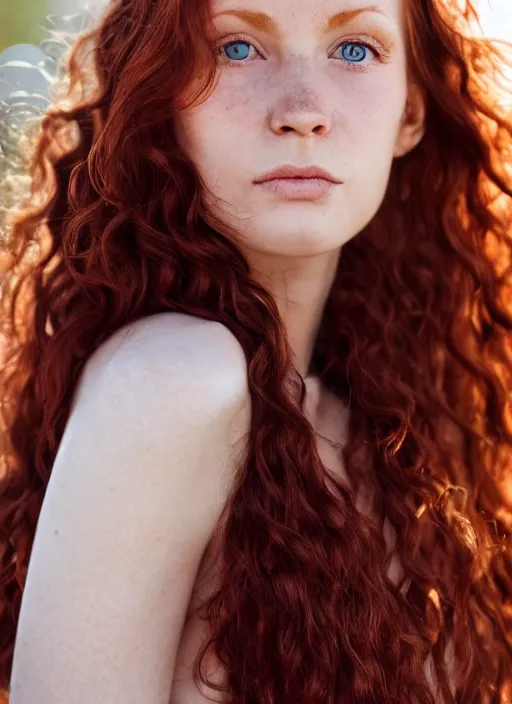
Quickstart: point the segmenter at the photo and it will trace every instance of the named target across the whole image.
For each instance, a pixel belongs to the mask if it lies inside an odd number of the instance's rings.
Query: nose
[[[315,135],[326,136],[330,129],[329,122],[325,116],[317,112],[291,113],[271,119],[271,129],[276,134],[283,134],[289,132],[295,132],[302,136]]]
[[[289,132],[294,132],[301,136],[308,136],[312,135],[327,136],[331,130],[332,124],[332,117],[327,106],[328,99],[322,97],[314,87],[301,86],[298,90],[292,87],[284,90],[270,110],[269,117],[269,127],[274,134],[279,135]]]

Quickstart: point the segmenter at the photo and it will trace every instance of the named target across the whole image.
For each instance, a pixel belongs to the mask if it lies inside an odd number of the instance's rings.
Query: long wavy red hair
[[[234,704],[432,704],[434,699],[425,677],[425,658],[432,657],[445,703],[512,702],[511,409],[510,292],[512,195],[511,153],[512,117],[497,87],[511,63],[506,47],[469,34],[476,14],[470,4],[415,0],[406,4],[410,67],[427,95],[427,134],[415,151],[394,163],[386,197],[374,220],[344,247],[317,341],[311,371],[351,407],[348,440],[342,454],[353,489],[328,476],[317,451],[313,428],[300,410],[290,386],[291,358],[284,327],[271,296],[252,279],[249,265],[228,234],[219,230],[203,203],[200,175],[180,150],[173,123],[178,109],[209,94],[217,72],[209,34],[210,10],[205,0],[112,0],[100,21],[75,41],[69,61],[69,105],[53,106],[44,116],[30,167],[31,191],[2,245],[14,262],[3,278],[1,292],[4,360],[0,374],[2,431],[0,501],[0,687],[8,690],[17,620],[37,520],[79,375],[94,350],[124,324],[163,311],[177,311],[221,322],[237,337],[247,357],[252,419],[246,454],[218,529],[221,540],[219,587],[206,605],[213,636],[195,663],[195,676],[201,679],[200,661],[211,646],[227,670],[226,690]],[[381,532],[386,517],[397,532],[397,551],[405,568],[404,582],[396,587],[386,577],[389,561]],[[355,510],[355,492],[361,483],[373,489],[378,526]],[[449,643],[454,655],[453,695],[443,655]]]

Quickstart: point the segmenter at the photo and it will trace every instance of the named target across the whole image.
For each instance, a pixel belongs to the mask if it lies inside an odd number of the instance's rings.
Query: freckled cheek
[[[191,110],[181,118],[184,150],[196,164],[207,186],[229,200],[229,194],[247,180],[243,175],[247,173],[252,177],[256,162],[261,153],[261,121],[262,109],[260,104],[259,119],[256,115],[257,104],[246,92],[237,94],[232,91],[221,92],[217,92],[211,96],[202,104]]]
[[[233,85],[222,88],[219,92],[211,106],[212,114],[218,114],[222,112],[228,117],[230,126],[236,129],[243,129],[244,125],[253,124],[261,122],[268,109],[268,84],[266,90],[263,84],[259,85],[257,81],[249,85]]]
[[[353,91],[346,91],[340,92],[336,105],[333,121],[333,126],[346,135],[353,146],[365,144],[367,149],[379,146],[385,147],[386,142],[393,143],[399,127],[405,101],[404,93],[400,86],[396,86],[383,83],[375,83]]]
[[[208,136],[223,140],[231,138],[240,133],[247,134],[254,131],[256,125],[263,120],[265,112],[264,93],[253,90],[238,90],[227,87],[223,89],[219,89],[190,115],[189,123],[191,130],[196,134],[198,139],[204,139]]]

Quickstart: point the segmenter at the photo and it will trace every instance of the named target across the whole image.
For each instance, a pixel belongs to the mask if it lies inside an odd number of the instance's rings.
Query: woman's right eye
[[[250,58],[257,56],[261,56],[257,49],[250,42],[240,39],[236,39],[217,46],[217,52],[220,58],[228,62],[235,63],[241,63]],[[251,56],[251,47],[254,51],[252,57]]]

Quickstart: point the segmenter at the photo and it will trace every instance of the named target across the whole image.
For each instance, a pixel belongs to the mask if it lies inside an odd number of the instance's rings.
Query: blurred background
[[[94,11],[98,11],[106,4],[106,0],[89,0],[86,4],[85,0],[23,0],[16,2],[16,0],[1,0],[0,5],[0,52],[9,47],[16,44],[38,44],[47,34],[47,30],[44,29],[45,19],[48,15],[55,14],[63,16],[83,10],[87,5]]]

